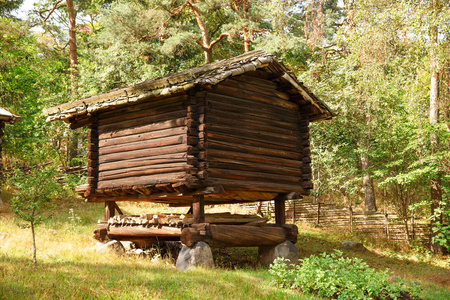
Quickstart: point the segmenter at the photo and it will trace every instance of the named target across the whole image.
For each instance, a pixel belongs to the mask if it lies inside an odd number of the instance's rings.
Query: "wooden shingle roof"
[[[302,104],[311,103],[313,108],[310,117],[311,121],[331,118],[333,114],[327,106],[303,85],[289,69],[273,55],[269,54],[262,50],[255,50],[233,58],[212,63],[180,72],[149,80],[126,87],[112,90],[93,96],[52,107],[44,110],[48,122],[56,120],[62,120],[69,123],[72,118],[80,119],[92,113],[110,109],[114,107],[138,102],[155,97],[165,96],[186,91],[196,86],[209,85],[215,85],[229,77],[239,75],[259,69],[264,69],[273,75],[273,81],[280,81],[285,86],[289,86],[288,91],[296,101]]]

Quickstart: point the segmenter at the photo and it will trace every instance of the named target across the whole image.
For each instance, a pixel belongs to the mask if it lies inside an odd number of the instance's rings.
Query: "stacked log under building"
[[[284,200],[307,195],[312,188],[309,137],[309,122],[331,118],[332,114],[325,104],[313,94],[275,57],[262,51],[253,51],[237,57],[107,92],[45,110],[47,121],[63,120],[71,124],[72,129],[89,126],[88,165],[88,183],[76,189],[89,202],[105,202],[105,222],[99,226],[96,235],[98,239],[112,238],[134,240],[179,240],[189,246],[203,240],[213,247],[276,245],[286,240],[296,242],[297,230],[295,226],[285,224]],[[275,199],[276,223],[271,225],[261,219],[243,222],[244,216],[227,216],[226,221],[217,222],[217,216],[205,216],[204,205],[264,201]],[[121,214],[118,201],[151,201],[170,205],[191,207],[189,214],[181,216],[168,216],[156,219],[173,220],[166,224],[154,223],[154,216],[128,217],[131,223],[117,221],[127,219],[115,216],[116,212]]]

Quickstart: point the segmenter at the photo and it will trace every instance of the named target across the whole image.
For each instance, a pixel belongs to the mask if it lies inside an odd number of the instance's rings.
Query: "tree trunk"
[[[75,33],[76,26],[75,21],[76,15],[73,4],[73,0],[66,0],[66,4],[68,15],[69,39],[70,61],[71,85],[71,92],[74,96],[77,92],[77,55],[76,32]]]
[[[437,61],[437,55],[436,51],[438,39],[438,27],[434,26],[432,29],[430,56],[430,71],[431,75],[430,86],[430,106],[429,121],[431,125],[438,123],[439,111],[439,104],[438,100],[439,96],[439,79]],[[442,222],[442,214],[437,214],[437,211],[441,204],[442,200],[442,188],[440,175],[435,176],[437,177],[431,179],[430,187],[431,189],[431,214],[432,216],[430,225],[431,229],[434,227],[436,222]],[[431,149],[432,156],[438,147],[438,143],[436,134],[433,131],[430,138]],[[438,244],[431,241],[430,246],[432,253],[443,254],[443,247]],[[431,239],[437,234],[432,231],[430,235]]]
[[[35,222],[31,221],[32,240],[33,244],[33,265],[35,269],[37,266],[36,247],[35,236],[34,223]]]
[[[247,52],[251,51],[250,45],[251,46],[250,34],[248,29],[244,25],[243,29],[244,41],[245,52]]]
[[[370,173],[369,169],[370,165],[370,161],[367,155],[367,153],[362,153],[361,156],[361,163],[362,171],[365,173],[363,179],[363,183],[365,195],[365,210],[368,211],[377,211],[375,195],[374,190],[373,180]]]
[[[204,21],[202,19],[197,7],[195,6],[193,0],[189,0],[189,5],[194,13],[198,26],[201,32],[202,38],[202,43],[201,45],[204,53],[205,59],[205,63],[210,63],[213,61],[212,54],[212,50],[210,46],[211,42],[210,41],[210,37],[209,32]]]

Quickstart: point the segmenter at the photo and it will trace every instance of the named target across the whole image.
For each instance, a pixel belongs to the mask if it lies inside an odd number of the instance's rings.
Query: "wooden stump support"
[[[204,223],[205,221],[204,202],[204,195],[195,195],[194,198],[193,205],[192,203],[193,217],[193,223],[196,224]]]

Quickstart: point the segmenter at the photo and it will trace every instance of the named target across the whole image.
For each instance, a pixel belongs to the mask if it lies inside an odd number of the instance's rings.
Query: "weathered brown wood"
[[[221,82],[221,86],[228,86],[236,88],[243,90],[253,91],[273,98],[278,98],[284,100],[289,100],[290,96],[288,93],[278,91],[278,90],[260,86],[254,85],[243,81],[239,81],[239,77],[235,78],[230,78]],[[287,104],[282,101],[279,105],[277,102],[272,104],[277,104],[277,105],[291,109],[298,109],[298,105],[292,102],[284,101],[289,103]]]
[[[308,195],[308,192],[298,184],[286,184],[270,182],[266,182],[245,180],[237,180],[231,179],[217,178],[209,176],[205,183],[207,185],[213,185],[218,184],[223,186],[225,190],[234,188],[239,189],[251,191],[263,192],[267,192],[284,193],[287,191],[298,192],[304,195]]]
[[[279,134],[287,136],[299,136],[300,134],[299,130],[286,129],[282,128],[272,125],[268,125],[250,122],[245,120],[241,120],[240,118],[236,118],[222,117],[220,112],[216,113],[211,112],[208,116],[208,122],[215,124],[222,124],[232,126],[236,126],[243,127],[259,131],[266,132],[270,132]]]
[[[212,149],[229,151],[233,151],[241,153],[255,154],[267,156],[276,157],[295,160],[299,161],[302,159],[303,155],[297,152],[284,150],[280,150],[271,148],[258,147],[237,143],[238,142],[233,143],[217,140],[219,139],[208,139],[208,142],[206,144],[206,149]]]
[[[234,170],[218,169],[208,168],[208,175],[209,177],[229,179],[244,180],[254,181],[273,182],[281,182],[286,184],[290,183],[295,185],[296,184],[300,185],[302,181],[302,178],[286,175],[282,175],[265,173],[257,172],[241,171],[237,172]]]
[[[264,110],[270,108],[274,111],[280,112],[284,112],[288,115],[294,115],[298,114],[298,104],[279,97],[275,94],[270,96],[262,93],[259,91],[254,91],[246,89],[242,89],[237,87],[228,86],[221,84],[213,87],[211,92],[216,93],[222,94],[230,96],[230,98],[237,99],[244,104],[254,102],[258,102],[258,109]]]
[[[207,242],[212,248],[235,247],[246,247],[265,246],[278,245],[286,240],[286,234],[282,227],[271,227],[265,226],[259,227],[255,226],[235,225],[212,225],[200,226],[183,229],[181,236],[182,243],[188,246],[191,246],[200,241]]]
[[[147,149],[150,151],[151,148],[156,148],[175,145],[183,144],[187,144],[187,136],[183,135],[176,135],[172,136],[154,139],[129,143],[121,145],[115,145],[107,147],[103,147],[99,149],[100,156],[109,154],[125,152],[134,151],[142,149]]]
[[[202,140],[204,139],[210,141],[219,141],[235,143],[247,145],[264,148],[269,148],[273,149],[290,151],[295,152],[301,152],[301,145],[293,143],[292,144],[281,141],[278,141],[273,139],[269,140],[260,138],[253,136],[246,136],[246,137],[225,133],[210,131],[208,131],[206,135],[205,132],[199,132],[199,141],[198,146],[202,149],[206,149],[207,143]]]
[[[188,98],[188,94],[180,94],[178,95],[163,97],[159,98],[152,101],[147,101],[135,104],[127,105],[120,108],[116,108],[116,109],[99,113],[99,117],[103,119],[113,117],[119,115],[123,115],[138,111],[141,111],[147,109],[152,109],[157,107],[166,106],[169,104],[173,104],[185,102]]]
[[[148,166],[133,168],[128,168],[120,170],[116,170],[107,172],[101,172],[99,175],[99,180],[109,180],[123,178],[141,176],[157,174],[173,173],[177,172],[186,171],[192,167],[184,163],[179,164],[168,164],[164,167],[160,166],[156,168],[151,168]]]
[[[95,239],[101,242],[104,242],[108,240],[107,231],[107,224],[98,224],[96,230],[94,230],[94,239]]]
[[[176,136],[187,135],[188,129],[186,126],[177,127],[155,131],[140,133],[135,134],[122,137],[114,138],[102,139],[99,143],[99,147],[104,147],[120,145],[135,142],[148,140],[152,140],[165,137]]]
[[[280,226],[285,224],[286,222],[286,211],[285,200],[282,194],[282,197],[277,197],[274,199],[275,207],[275,217],[276,225],[278,225]]]
[[[282,120],[278,120],[270,119],[264,117],[256,116],[247,113],[241,112],[229,112],[221,110],[217,110],[213,108],[207,108],[208,118],[211,116],[219,117],[223,119],[239,120],[246,123],[251,123],[260,124],[271,127],[273,132],[278,132],[276,128],[280,128],[282,130],[288,130],[299,131],[300,127],[297,123],[286,122]]]
[[[102,163],[117,161],[121,161],[129,159],[141,158],[155,156],[170,154],[177,154],[184,153],[182,154],[192,155],[198,153],[198,149],[188,145],[182,144],[178,145],[160,147],[156,148],[139,150],[102,155],[99,158],[99,162]]]
[[[141,118],[143,117],[154,116],[181,110],[187,112],[187,103],[180,102],[178,103],[170,104],[166,104],[156,107],[148,109],[143,109],[124,114],[118,113],[120,112],[113,111],[114,115],[110,117],[106,118],[99,115],[99,125],[115,124],[119,122],[129,121]]]
[[[275,89],[277,88],[277,84],[273,82],[266,79],[245,74],[235,78],[241,81],[267,88],[271,89]]]
[[[243,113],[275,120],[282,120],[292,122],[297,122],[298,118],[289,114],[285,115],[281,112],[277,112],[270,110],[262,110],[257,108],[259,104],[258,103],[248,104],[252,106],[243,106],[243,103],[238,104],[239,101],[232,101],[227,98],[233,98],[226,96],[210,93],[208,99],[208,106],[216,110],[223,111],[238,113]]]
[[[186,177],[186,172],[178,172],[176,173],[169,173],[162,175],[163,174],[133,177],[123,178],[124,179],[105,180],[101,180],[98,184],[98,189],[107,188],[113,188],[125,186],[142,185],[147,185],[145,184],[154,185],[164,183],[174,183],[183,181]]]
[[[181,118],[186,117],[186,110],[180,110],[144,117],[138,118],[110,124],[106,125],[99,125],[99,134],[103,134],[124,129],[128,129],[133,127],[140,126],[143,124],[148,124],[152,123],[168,121],[169,120],[173,120]]]
[[[115,208],[116,206],[114,201],[107,201],[109,202],[105,202],[105,220],[109,220],[112,216],[113,218],[115,214]]]
[[[117,161],[106,163],[101,163],[99,166],[99,172],[121,169],[137,167],[142,166],[146,166],[157,167],[158,165],[176,163],[181,163],[183,162],[190,165],[196,166],[198,163],[197,159],[193,156],[190,156],[185,153],[177,153],[173,154],[169,154],[152,156],[140,158],[132,159],[128,159],[124,161]]]
[[[136,226],[118,227],[110,226],[107,232],[109,238],[119,240],[127,240],[131,241],[140,240],[144,240],[148,238],[156,237],[160,240],[178,240],[181,235],[181,229],[176,227],[162,226],[154,226],[148,227],[140,226]]]
[[[204,166],[205,169],[211,168],[216,169],[224,169],[237,170],[258,172],[283,175],[288,175],[298,177],[302,176],[302,172],[301,169],[281,166],[269,165],[257,163],[248,162],[236,160],[223,158],[213,158],[207,162],[200,163],[201,166]]]
[[[192,203],[193,215],[193,224],[205,223],[204,201],[204,195],[195,195]]]
[[[188,121],[185,116],[181,118],[167,120],[165,121],[161,121],[143,125],[141,124],[120,129],[112,131],[107,131],[99,134],[99,139],[104,140],[118,138],[131,135],[154,132],[157,134],[156,132],[164,133],[164,130],[170,129],[174,128],[187,126],[187,125],[192,123],[192,121]],[[195,127],[195,124],[191,125]]]
[[[199,154],[199,158],[206,160],[211,161],[216,158],[220,159],[224,158],[229,159],[234,159],[238,160],[258,163],[272,165],[284,166],[297,168],[301,168],[304,164],[300,161],[292,160],[267,156],[251,154],[242,153],[238,153],[234,151],[227,151],[208,149],[207,150]]]

